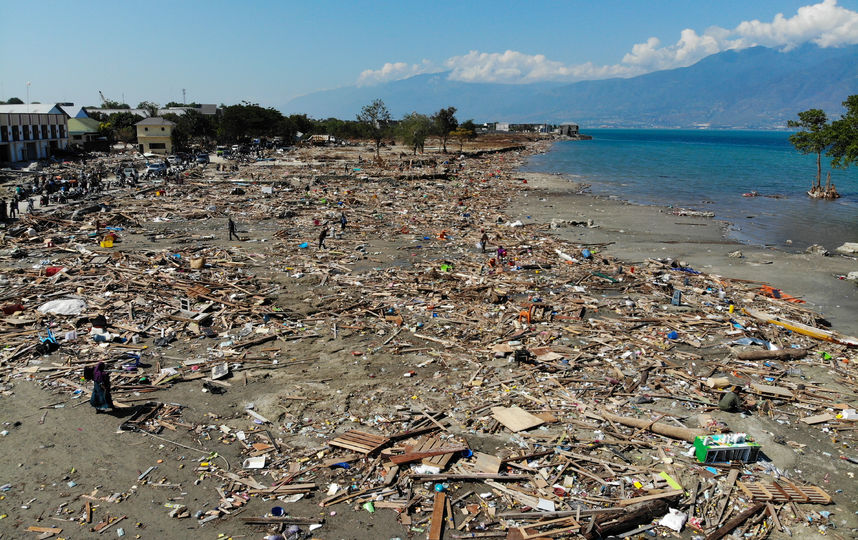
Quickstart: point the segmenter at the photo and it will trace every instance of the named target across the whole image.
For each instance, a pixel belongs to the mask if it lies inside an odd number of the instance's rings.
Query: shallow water
[[[571,174],[592,185],[592,192],[597,195],[614,196],[636,203],[675,206],[714,212],[717,218],[733,223],[728,236],[745,243],[786,247],[785,240],[793,240],[792,248],[800,250],[817,242],[831,250],[846,241],[858,242],[858,167],[832,171],[832,180],[843,197],[835,201],[812,200],[805,194],[816,176],[815,155],[801,155],[789,144],[787,132],[686,130],[645,130],[589,129],[582,132],[594,137],[592,141],[565,141],[557,143],[550,152],[532,157],[523,167],[523,171]],[[823,183],[829,162],[823,155]],[[759,192],[758,197],[743,197],[744,192]]]

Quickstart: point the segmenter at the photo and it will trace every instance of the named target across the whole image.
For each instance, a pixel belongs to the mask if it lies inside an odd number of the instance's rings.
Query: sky
[[[372,85],[427,72],[449,72],[449,77],[463,81],[517,84],[635,76],[653,71],[690,65],[704,57],[723,50],[762,45],[786,50],[808,42],[825,47],[858,44],[858,0],[720,0],[716,2],[679,0],[455,1],[290,1],[151,0],[145,3],[91,0],[80,2],[0,0],[0,100],[14,96],[44,103],[69,101],[79,105],[100,105],[99,90],[108,98],[136,105],[139,101],[181,102],[184,88],[188,102],[230,104],[245,101],[280,108],[292,98],[320,90],[356,85]]]

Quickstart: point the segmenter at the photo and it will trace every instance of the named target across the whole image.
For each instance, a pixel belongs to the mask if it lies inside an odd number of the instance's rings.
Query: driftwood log
[[[629,507],[627,512],[620,516],[608,516],[594,517],[593,525],[584,532],[583,536],[589,540],[604,538],[631,530],[644,523],[649,523],[654,519],[667,513],[670,505],[669,499],[657,499]]]
[[[693,442],[695,438],[701,432],[690,429],[636,418],[618,416],[604,412],[600,415],[609,421],[636,428],[677,439]]]
[[[804,358],[807,354],[807,349],[791,349],[752,351],[744,351],[736,354],[737,358],[743,360],[777,359],[797,359]]]

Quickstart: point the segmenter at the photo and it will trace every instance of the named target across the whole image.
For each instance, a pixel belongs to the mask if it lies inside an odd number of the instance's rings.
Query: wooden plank
[[[619,507],[624,507],[643,502],[664,498],[679,496],[683,494],[684,490],[671,490],[665,492],[622,500],[617,503]]]
[[[823,490],[817,486],[812,485],[800,487],[801,489],[808,497],[811,501],[817,504],[830,504],[832,501],[830,496]]]
[[[543,420],[517,406],[511,407],[491,407],[492,416],[500,423],[511,431],[516,432],[527,430],[545,423]]]
[[[756,383],[751,384],[752,389],[760,393],[764,394],[777,396],[788,399],[793,399],[793,393],[786,388]]]
[[[41,527],[39,526],[29,526],[26,530],[29,532],[50,533],[54,534],[58,534],[62,533],[62,528]]]
[[[502,462],[500,457],[479,452],[474,452],[474,456],[476,459],[474,466],[479,470],[486,473],[494,474],[499,473]]]
[[[706,536],[706,540],[719,540],[730,533],[733,530],[765,507],[765,503],[760,502],[751,507],[730,520],[724,525],[712,533]]]
[[[731,469],[726,482],[726,486],[723,495],[723,499],[717,513],[717,517],[714,523],[718,525],[721,521],[725,510],[730,501],[730,496],[739,474],[739,469]]]
[[[441,540],[444,526],[444,518],[446,494],[443,492],[436,492],[435,495],[432,514],[430,523],[430,528],[428,536],[428,540]]]
[[[334,446],[342,448],[359,452],[363,454],[367,454],[371,452],[371,448],[363,445],[352,444],[352,443],[333,440],[329,442],[329,446]]]
[[[336,437],[327,443],[331,446],[335,446],[357,451],[363,454],[369,454],[390,442],[388,438],[375,435],[355,430],[351,430]]]
[[[808,425],[813,425],[821,423],[828,422],[835,420],[836,418],[835,416],[829,413],[825,413],[823,414],[805,417],[800,419],[800,421]]]
[[[385,441],[387,438],[363,432],[357,431],[349,431],[342,435],[343,439],[355,442],[359,442],[369,444],[377,444]]]
[[[450,454],[467,450],[467,446],[455,446],[435,449],[423,452],[413,452],[389,457],[390,461],[398,465],[415,461],[421,460],[426,457],[437,456],[446,454]]]

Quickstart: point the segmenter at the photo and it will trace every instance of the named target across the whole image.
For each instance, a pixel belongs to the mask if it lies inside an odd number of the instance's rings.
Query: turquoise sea
[[[812,200],[806,194],[816,175],[816,156],[798,154],[789,143],[787,132],[683,130],[582,129],[593,141],[559,141],[548,153],[532,157],[523,167],[524,171],[572,174],[592,186],[592,194],[610,196],[636,203],[678,207],[715,212],[715,218],[731,222],[729,237],[745,243],[776,246],[789,250],[804,250],[809,244],[820,243],[830,250],[847,241],[858,242],[858,167],[832,171],[832,179],[842,197],[835,201]],[[823,154],[823,184],[829,161]],[[743,197],[744,192],[759,192],[758,197]]]

